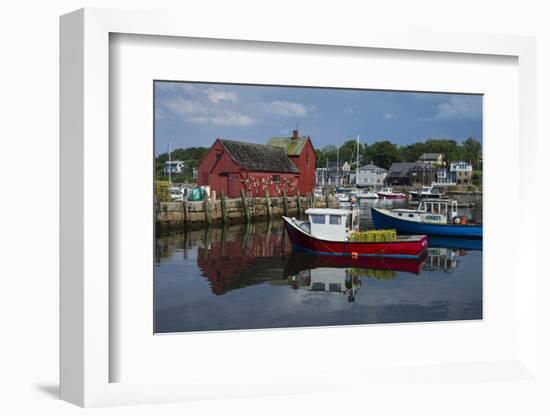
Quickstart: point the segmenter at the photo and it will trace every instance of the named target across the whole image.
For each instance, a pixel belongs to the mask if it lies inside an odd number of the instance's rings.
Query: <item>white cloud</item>
[[[348,108],[344,109],[344,111],[346,114],[353,115],[355,114],[355,110],[352,108]]]
[[[254,119],[246,115],[238,113],[232,112],[211,116],[200,116],[190,117],[189,121],[200,124],[210,124],[222,126],[247,126],[251,125],[255,123]]]
[[[268,103],[262,103],[262,107],[266,113],[286,117],[298,117],[302,118],[307,116],[309,112],[315,110],[315,106],[307,106],[303,104],[294,102],[286,101],[280,101],[272,101]]]
[[[393,119],[394,118],[394,114],[392,113],[385,113],[384,118],[387,120]]]
[[[456,95],[450,97],[448,101],[437,105],[437,114],[427,120],[439,120],[462,119],[472,119],[481,118],[482,110],[480,97],[463,95],[463,96]]]
[[[214,88],[209,88],[204,91],[210,101],[214,103],[218,103],[224,101],[237,102],[237,96],[235,92],[226,91],[213,89]]]
[[[187,99],[179,97],[175,97],[164,102],[164,106],[171,111],[176,114],[186,116],[188,115],[205,114],[207,111],[206,107],[197,101]]]

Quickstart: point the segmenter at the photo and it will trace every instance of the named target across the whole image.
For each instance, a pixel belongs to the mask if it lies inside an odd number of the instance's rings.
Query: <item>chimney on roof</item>
[[[292,140],[297,140],[299,137],[299,131],[297,130],[293,130]]]

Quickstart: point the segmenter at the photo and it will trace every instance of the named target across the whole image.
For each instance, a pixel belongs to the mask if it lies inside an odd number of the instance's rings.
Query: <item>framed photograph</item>
[[[61,17],[61,398],[82,406],[95,406],[351,390],[360,384],[376,390],[398,378],[401,384],[534,380],[536,367],[536,270],[529,244],[536,239],[536,215],[527,211],[534,194],[528,171],[535,145],[534,40],[526,37],[368,30],[360,35],[344,31],[328,39],[321,27],[289,34],[270,26],[250,29],[246,36],[234,34],[230,25],[207,29],[188,16],[86,9]],[[511,237],[509,212],[520,213]],[[503,200],[513,188],[519,197]],[[515,250],[507,250],[513,238]]]

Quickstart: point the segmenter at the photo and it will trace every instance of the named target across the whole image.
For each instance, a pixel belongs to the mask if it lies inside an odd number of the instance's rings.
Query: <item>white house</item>
[[[383,186],[385,179],[388,173],[388,171],[373,164],[368,164],[363,166],[358,169],[357,174],[356,185],[359,187],[372,187]]]
[[[467,162],[463,161],[451,161],[449,170],[451,177],[457,185],[470,185],[472,182],[472,176],[473,168],[471,164]]]
[[[420,156],[420,157],[417,163],[421,163],[424,164],[438,167],[439,166],[443,166],[444,164],[444,155],[441,153],[425,153]]]
[[[185,163],[183,161],[179,161],[175,160],[177,161],[166,161],[164,165],[164,174],[166,175],[170,174],[174,175],[175,174],[179,174],[183,172],[185,167]]]
[[[450,172],[445,169],[439,169],[436,173],[436,178],[435,182],[432,183],[432,186],[437,186],[441,187],[446,186],[454,186],[457,184],[456,183]]]

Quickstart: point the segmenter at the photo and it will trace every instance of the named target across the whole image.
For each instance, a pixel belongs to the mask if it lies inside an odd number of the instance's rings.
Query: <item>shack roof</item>
[[[267,145],[281,148],[285,149],[287,155],[292,156],[299,156],[302,152],[307,142],[308,138],[306,137],[299,137],[295,139],[291,137],[273,137],[268,140]]]
[[[381,172],[387,172],[387,170],[383,168],[377,166],[373,164],[368,164],[363,166],[362,166],[358,169],[361,170],[373,170]]]
[[[388,175],[390,177],[407,177],[411,169],[419,165],[415,162],[397,162],[392,164],[389,170]]]
[[[285,173],[300,173],[295,164],[289,159],[284,149],[266,145],[250,143],[224,139],[220,139],[221,143],[234,160],[240,167],[250,171],[278,172]]]
[[[425,153],[420,156],[419,160],[437,160],[441,155],[442,157],[442,153]]]

